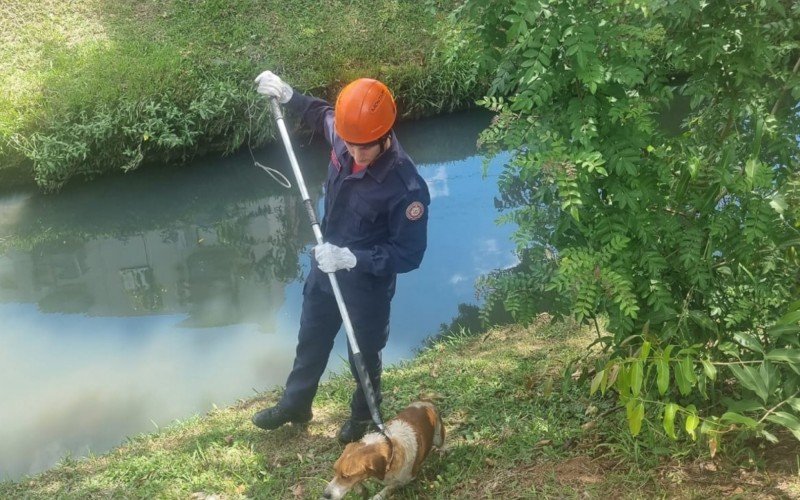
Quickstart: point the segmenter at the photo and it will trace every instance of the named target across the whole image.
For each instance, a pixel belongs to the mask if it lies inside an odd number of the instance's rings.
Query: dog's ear
[[[382,481],[384,480],[388,463],[388,458],[382,453],[374,453],[369,456],[366,468],[370,471],[372,476]]]

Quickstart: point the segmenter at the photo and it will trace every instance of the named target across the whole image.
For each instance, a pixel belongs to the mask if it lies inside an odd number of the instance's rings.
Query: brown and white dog
[[[411,404],[385,425],[388,437],[376,432],[365,435],[360,441],[348,444],[334,466],[334,477],[325,488],[323,498],[338,500],[355,487],[363,490],[363,482],[369,478],[375,478],[383,482],[385,486],[372,500],[384,500],[392,490],[408,483],[415,478],[423,462],[433,447],[441,448],[444,444],[445,432],[441,417],[433,404],[426,401],[419,401]]]

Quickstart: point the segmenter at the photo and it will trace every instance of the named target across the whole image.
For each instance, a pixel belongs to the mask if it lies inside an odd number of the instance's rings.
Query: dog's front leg
[[[359,496],[364,500],[368,499],[369,493],[367,489],[364,485],[363,483],[358,483],[353,487],[352,491]]]
[[[390,492],[395,488],[392,486],[386,486],[379,492],[370,499],[373,500],[387,500],[389,496]]]

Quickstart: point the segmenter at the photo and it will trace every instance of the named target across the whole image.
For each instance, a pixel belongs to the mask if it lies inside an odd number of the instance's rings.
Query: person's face
[[[360,145],[345,143],[348,151],[353,158],[355,162],[361,165],[369,165],[380,155],[381,151],[380,144],[376,142],[376,143],[365,145]]]

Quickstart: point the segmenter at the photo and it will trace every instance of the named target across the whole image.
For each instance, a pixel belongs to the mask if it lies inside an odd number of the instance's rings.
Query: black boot
[[[337,437],[340,443],[345,444],[357,441],[359,440],[368,432],[377,430],[373,424],[372,420],[358,420],[348,419],[343,425],[339,431]]]
[[[251,419],[253,424],[260,428],[267,430],[273,430],[287,423],[308,423],[312,418],[312,413],[310,409],[304,412],[299,412],[276,405],[276,406],[262,410],[253,415]]]

